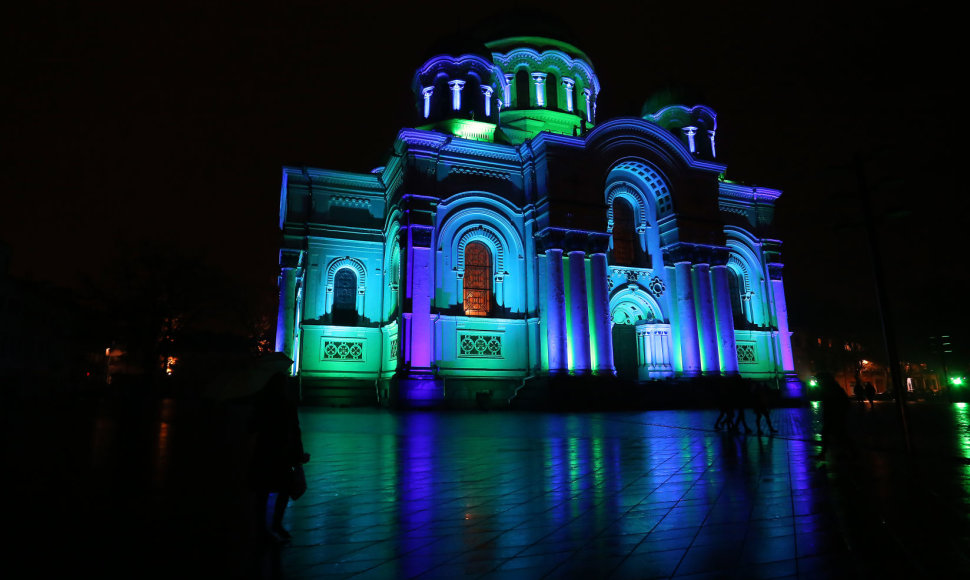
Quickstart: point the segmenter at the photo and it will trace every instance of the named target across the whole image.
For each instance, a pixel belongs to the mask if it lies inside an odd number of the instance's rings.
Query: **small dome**
[[[642,109],[642,118],[667,130],[679,138],[692,154],[709,159],[716,159],[716,146],[717,116],[714,110],[705,105],[699,104],[688,106],[681,103],[698,101],[686,100],[689,90],[675,90],[667,88],[656,93],[646,101]]]
[[[675,87],[670,86],[667,86],[655,92],[645,101],[641,110],[641,117],[646,118],[657,113],[663,109],[672,105],[683,105],[687,103],[706,103],[708,101],[702,90],[692,87],[679,86]]]

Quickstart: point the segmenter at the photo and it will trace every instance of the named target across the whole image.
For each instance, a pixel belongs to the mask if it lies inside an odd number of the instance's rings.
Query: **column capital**
[[[422,95],[426,97],[430,96],[434,91],[434,86],[430,86],[422,89]]]
[[[419,247],[430,248],[433,230],[431,227],[410,224],[404,227],[407,229],[409,242],[412,247]]]
[[[565,230],[554,228],[545,228],[534,235],[537,253],[543,253],[551,249],[558,249],[561,251],[564,247]]]
[[[448,81],[448,85],[454,90],[461,90],[467,82],[463,80],[452,80]]]
[[[575,83],[574,79],[566,77],[562,77],[562,84],[568,88],[568,89],[572,89],[575,85]]]
[[[493,93],[494,92],[494,88],[490,86],[486,85],[484,85],[480,87],[482,91],[486,97],[490,97]]]
[[[769,279],[779,281],[783,279],[783,270],[784,264],[775,262],[767,264]]]
[[[726,265],[730,252],[728,247],[714,246],[681,242],[676,242],[662,248],[664,265],[670,266],[680,262],[689,262],[693,264],[706,264],[711,266]]]
[[[534,72],[530,74],[534,83],[538,85],[544,83],[547,77],[547,73],[538,72]]]
[[[305,254],[304,250],[286,249],[280,249],[279,262],[281,270],[286,269],[302,268]]]

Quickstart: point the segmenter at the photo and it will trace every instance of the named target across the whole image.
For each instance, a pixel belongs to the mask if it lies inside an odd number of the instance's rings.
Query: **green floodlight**
[[[814,377],[810,379],[808,384],[809,384],[810,387],[814,387],[818,386],[818,381]]]
[[[965,378],[963,377],[950,377],[950,383],[954,386],[963,386],[965,383]]]

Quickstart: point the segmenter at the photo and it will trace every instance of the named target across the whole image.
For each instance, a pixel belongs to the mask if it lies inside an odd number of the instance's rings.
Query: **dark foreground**
[[[776,409],[772,414],[779,432],[772,437],[713,431],[716,412],[704,410],[596,413],[422,412],[303,408],[302,419],[310,490],[286,514],[293,541],[285,546],[266,545],[253,537],[238,440],[242,412],[192,401],[90,398],[57,404],[13,402],[3,408],[4,475],[12,492],[6,496],[13,538],[7,570],[27,569],[26,577],[92,573],[143,577],[212,575],[216,577],[493,578],[677,578],[966,577],[970,572],[970,413],[966,403],[909,405],[915,453],[903,453],[892,402],[877,402],[874,410],[855,407],[849,420],[855,451],[836,450],[823,461],[816,458],[817,408]]]

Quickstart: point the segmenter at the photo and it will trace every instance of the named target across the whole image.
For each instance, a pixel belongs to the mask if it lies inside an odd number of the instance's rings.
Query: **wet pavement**
[[[19,559],[36,575],[88,572],[148,577],[201,573],[223,577],[344,578],[675,578],[966,577],[970,572],[970,410],[966,404],[909,404],[914,453],[904,453],[893,404],[879,401],[873,410],[855,406],[849,419],[853,449],[833,449],[824,460],[817,459],[818,408],[775,409],[771,414],[779,432],[771,436],[714,431],[715,410],[575,414],[496,412],[427,412],[302,408],[304,444],[312,459],[306,467],[309,492],[291,505],[284,519],[293,541],[279,547],[254,538],[241,461],[245,450],[233,442],[244,419],[242,409],[215,409],[182,401],[116,402],[94,400],[5,411],[5,472],[14,489],[7,496],[16,536],[8,569]]]

